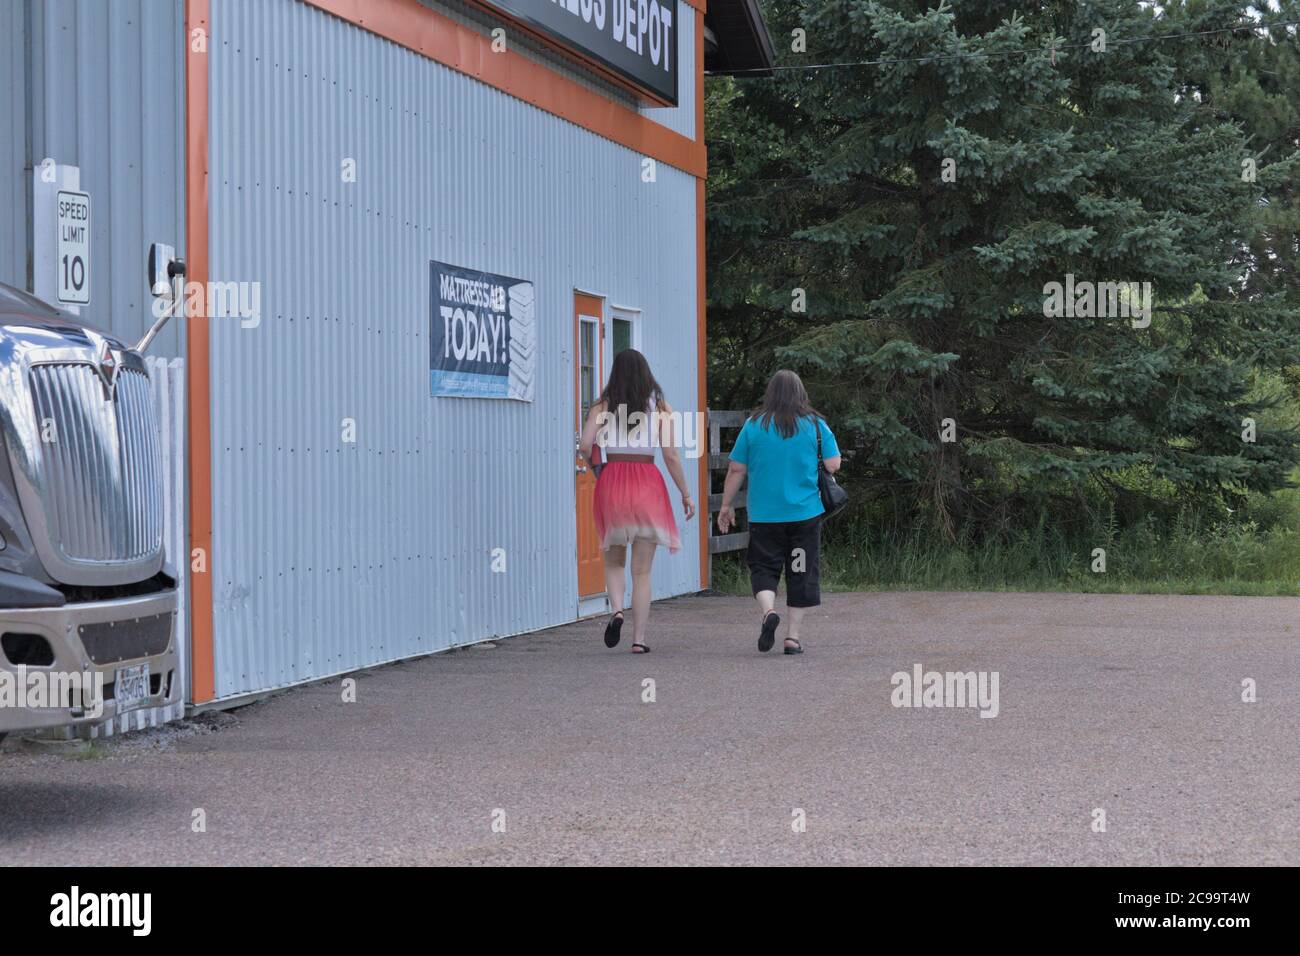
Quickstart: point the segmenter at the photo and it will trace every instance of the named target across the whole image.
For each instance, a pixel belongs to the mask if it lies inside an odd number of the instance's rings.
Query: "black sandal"
[[[631,645],[632,653],[648,654],[651,651],[648,645],[641,643],[634,643]],[[639,652],[634,649],[641,648]]]
[[[787,642],[793,641],[796,646],[792,648],[788,644],[784,648],[784,654],[788,655],[801,654],[803,653],[803,649],[799,639],[787,638]]]
[[[780,616],[774,611],[770,611],[763,619],[761,631],[757,646],[760,652],[767,652],[772,648],[775,640],[775,633],[780,621]]]
[[[621,629],[623,622],[623,612],[619,611],[613,616],[607,625],[604,635],[604,643],[607,648],[613,648],[619,643],[621,634]]]

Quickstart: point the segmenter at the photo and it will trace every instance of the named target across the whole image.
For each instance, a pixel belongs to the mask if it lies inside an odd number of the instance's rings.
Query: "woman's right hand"
[[[719,530],[722,534],[726,534],[735,522],[735,513],[732,507],[723,505],[720,509],[717,515],[717,523]]]

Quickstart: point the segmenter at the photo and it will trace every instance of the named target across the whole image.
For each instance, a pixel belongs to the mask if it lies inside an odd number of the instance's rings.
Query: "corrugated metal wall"
[[[145,274],[147,243],[162,240],[183,249],[183,97],[181,0],[114,0],[110,3],[73,0],[5,0],[0,5],[0,71],[6,84],[0,91],[0,181],[0,281],[27,288],[27,196],[32,188],[24,139],[24,96],[32,97],[34,163],[46,158],[80,167],[81,187],[92,195],[92,301],[80,317],[133,343],[153,321]],[[152,355],[180,356],[183,323],[172,322],[150,349]],[[32,81],[29,91],[23,77],[24,11],[30,24]]]
[[[219,698],[571,620],[576,612],[572,289],[579,286],[645,311],[644,347],[671,401],[682,410],[696,406],[695,181],[661,163],[656,183],[641,182],[641,156],[308,6],[283,0],[222,0],[212,8],[210,218],[212,279],[261,282],[262,322],[256,329],[221,319],[211,322],[216,693]],[[539,352],[535,403],[431,398],[429,394],[429,270],[432,259],[532,280],[538,297]],[[656,560],[656,597],[698,588],[698,520],[685,528],[683,552]],[[507,573],[492,573],[492,549],[506,549]],[[343,182],[341,163],[356,160],[357,182]],[[343,442],[344,419],[355,421],[356,443]]]
[[[696,97],[696,74],[693,68],[696,52],[696,17],[694,9],[682,0],[678,0],[677,9],[679,79],[678,84],[678,106],[669,108],[641,107],[640,111],[649,118],[689,138],[695,139]]]
[[[9,0],[0,4],[0,281],[22,289],[27,288],[27,215],[26,198],[29,180],[24,174],[25,156],[25,125],[24,4]]]

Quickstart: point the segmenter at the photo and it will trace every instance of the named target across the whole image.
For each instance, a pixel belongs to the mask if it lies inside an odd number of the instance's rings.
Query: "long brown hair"
[[[784,369],[776,372],[769,381],[761,404],[750,417],[757,419],[762,427],[769,428],[774,421],[778,432],[784,438],[791,438],[796,432],[798,419],[805,417],[817,419],[824,417],[811,406],[808,394],[799,376],[793,371]]]
[[[652,374],[648,363],[643,354],[634,349],[628,348],[620,352],[614,357],[609,378],[598,400],[604,402],[606,411],[617,414],[619,405],[625,406],[628,414],[645,411],[653,398],[656,406],[663,401],[662,390]]]

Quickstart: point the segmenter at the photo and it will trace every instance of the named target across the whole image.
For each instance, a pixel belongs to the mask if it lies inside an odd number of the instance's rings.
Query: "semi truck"
[[[142,352],[171,312],[165,313],[136,348],[23,291],[0,284],[0,738],[9,732],[82,725],[111,720],[132,709],[173,704],[182,694],[177,648],[177,578],[164,556],[163,453],[149,374]],[[157,248],[150,255],[155,295],[161,295],[180,261],[159,256]]]

